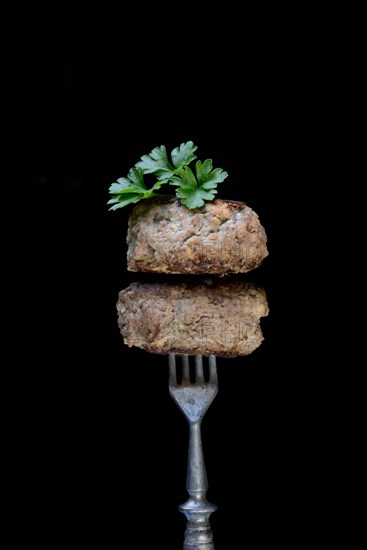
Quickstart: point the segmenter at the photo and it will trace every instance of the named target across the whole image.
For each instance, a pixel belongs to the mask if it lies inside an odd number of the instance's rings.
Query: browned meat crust
[[[218,199],[206,203],[202,209],[191,210],[182,205],[180,201],[175,199],[170,200],[154,199],[144,201],[134,207],[129,219],[127,238],[127,270],[134,272],[148,272],[174,274],[212,274],[220,276],[235,273],[244,273],[258,267],[268,254],[266,234],[257,214],[244,203]]]
[[[214,355],[225,357],[232,357],[251,354],[263,342],[263,335],[260,325],[260,318],[268,315],[268,306],[265,291],[253,283],[241,280],[215,279],[195,277],[196,281],[174,282],[134,282],[120,292],[117,303],[118,325],[124,341],[129,347],[136,346],[152,353],[164,354],[168,353]]]

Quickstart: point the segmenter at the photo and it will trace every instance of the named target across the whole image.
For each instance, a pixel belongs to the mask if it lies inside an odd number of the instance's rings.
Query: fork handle
[[[210,514],[217,509],[217,506],[207,501],[206,496],[208,485],[201,436],[201,422],[190,422],[187,479],[186,486],[190,498],[183,504],[179,506],[179,510],[186,516],[187,522],[186,526],[183,550],[214,550],[213,536],[209,520]]]

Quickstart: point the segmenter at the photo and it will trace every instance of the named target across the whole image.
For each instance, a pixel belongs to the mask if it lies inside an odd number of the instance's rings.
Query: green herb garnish
[[[227,177],[228,173],[220,168],[213,169],[212,160],[208,159],[202,163],[199,159],[195,164],[195,174],[188,165],[197,158],[194,153],[197,148],[191,140],[172,150],[170,162],[165,145],[154,148],[148,155],[144,155],[129,172],[127,176],[120,178],[110,186],[109,192],[113,197],[106,203],[112,205],[110,210],[114,210],[150,197],[158,197],[171,198],[175,195],[164,195],[156,192],[165,184],[176,187],[176,195],[187,208],[194,209],[203,206],[206,201],[212,201],[217,193],[217,185]],[[144,179],[146,175],[154,176],[157,180],[149,189],[146,185]]]
[[[149,189],[146,188],[144,181],[144,173],[142,169],[136,166],[131,168],[127,177],[119,178],[116,183],[114,183],[110,186],[109,191],[114,197],[106,203],[114,205],[109,210],[115,210],[131,203],[136,203],[143,199],[149,198],[157,195],[156,191],[166,182],[162,181],[158,181]]]

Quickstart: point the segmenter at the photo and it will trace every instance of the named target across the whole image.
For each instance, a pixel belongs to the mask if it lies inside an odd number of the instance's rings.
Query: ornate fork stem
[[[190,497],[185,503],[179,506],[179,510],[186,516],[187,520],[183,550],[214,550],[213,537],[209,520],[210,514],[217,509],[217,506],[207,501],[206,496],[208,485],[203,452],[201,436],[201,420],[193,422],[189,421],[190,428],[189,437],[188,463],[186,487]]]

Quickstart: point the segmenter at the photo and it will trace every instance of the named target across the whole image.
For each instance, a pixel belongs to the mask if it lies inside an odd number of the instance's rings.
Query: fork
[[[206,412],[218,392],[218,383],[216,363],[216,356],[209,355],[209,381],[204,380],[203,359],[201,355],[195,355],[195,380],[191,383],[190,376],[189,355],[182,355],[182,381],[178,382],[176,359],[175,354],[169,353],[169,393],[184,414],[189,424],[189,442],[186,487],[189,497],[187,501],[177,508],[185,515],[187,520],[184,538],[183,550],[214,550],[213,537],[209,519],[211,513],[217,510],[217,506],[209,502],[206,498],[208,486],[201,436],[201,422]]]

